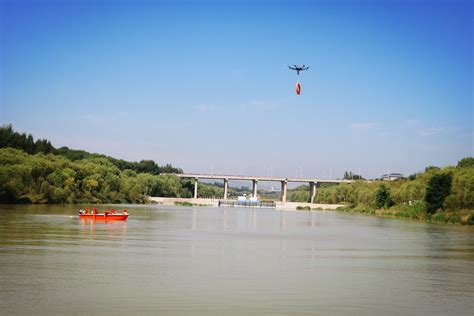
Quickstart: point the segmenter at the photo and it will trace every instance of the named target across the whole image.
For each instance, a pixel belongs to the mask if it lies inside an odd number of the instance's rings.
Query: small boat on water
[[[106,220],[126,220],[129,216],[126,210],[124,210],[120,213],[119,213],[114,210],[105,211],[104,213],[98,213],[98,211],[94,208],[90,213],[87,208],[83,210],[81,209],[78,214],[79,218],[84,219]]]

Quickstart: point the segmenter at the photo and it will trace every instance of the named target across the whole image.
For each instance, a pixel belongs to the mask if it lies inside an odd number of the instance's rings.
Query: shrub
[[[445,199],[449,195],[451,190],[452,177],[453,176],[449,173],[434,174],[428,182],[428,186],[426,191],[425,200],[427,204],[427,212],[432,214],[438,210],[443,208],[443,204]]]
[[[467,223],[469,225],[474,225],[474,215],[470,215],[468,220]]]
[[[375,198],[375,203],[377,208],[383,208],[387,209],[391,207],[393,204],[393,202],[390,195],[390,191],[384,184],[380,185]]]
[[[446,218],[445,214],[441,213],[438,213],[433,215],[432,214],[431,219],[434,221],[442,222],[446,222]]]
[[[448,223],[456,224],[461,222],[461,217],[457,215],[452,215],[454,216],[450,216],[448,221],[450,222]]]

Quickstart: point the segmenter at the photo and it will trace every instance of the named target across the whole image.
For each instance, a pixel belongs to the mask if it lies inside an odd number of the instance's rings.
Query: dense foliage
[[[412,175],[407,178],[393,181],[356,181],[350,184],[321,184],[318,188],[315,203],[330,204],[343,204],[336,210],[344,212],[352,212],[365,213],[384,216],[408,218],[435,222],[456,223],[474,225],[474,167],[474,158],[470,157],[461,160],[456,167],[439,168],[431,166],[426,168],[425,172]],[[288,200],[294,202],[307,202],[309,194],[307,186],[301,186],[288,191]]]
[[[175,168],[170,165],[158,166],[153,160],[143,160],[139,162],[130,162],[100,154],[91,153],[81,150],[75,150],[64,147],[56,149],[48,140],[42,139],[34,140],[32,135],[21,134],[14,131],[11,125],[0,126],[0,202],[7,203],[82,203],[90,202],[97,203],[137,203],[146,202],[149,195],[173,197],[177,196],[190,197],[192,192],[187,183],[173,176],[156,176],[163,173],[182,173],[182,170]]]
[[[301,185],[292,189],[287,191],[287,199],[288,201],[292,201],[307,202],[309,199],[309,185]]]
[[[170,197],[179,196],[191,196],[191,191],[184,186],[178,177],[169,175],[158,176],[145,173],[139,173],[129,169],[121,170],[107,159],[103,158],[89,158],[73,161],[59,155],[38,153],[34,155],[29,155],[23,151],[11,148],[2,148],[0,152],[0,203],[145,203],[149,195]]]
[[[40,153],[47,154],[51,153],[57,155],[62,156],[72,161],[79,161],[85,159],[91,159],[98,158],[107,160],[120,170],[132,170],[138,173],[148,173],[153,175],[157,175],[163,173],[182,173],[182,170],[174,167],[168,164],[164,166],[159,166],[152,160],[142,160],[139,162],[130,162],[100,154],[92,153],[82,150],[76,150],[65,147],[61,147],[57,149],[47,140],[39,139],[35,141],[31,134],[27,135],[24,133],[21,134],[14,131],[11,125],[0,126],[0,148],[14,148],[22,150],[29,154],[35,154]]]
[[[393,202],[391,198],[390,191],[384,184],[380,185],[376,193],[375,198],[375,204],[377,208],[383,208],[387,209],[393,205]]]
[[[425,218],[436,212],[443,212],[470,211],[474,210],[474,158],[470,157],[461,160],[456,167],[441,168],[432,166],[426,168],[425,172],[412,175],[407,178],[394,181],[356,181],[350,184],[323,184],[318,187],[315,203],[332,204],[342,204],[351,210],[374,213],[378,210],[385,213],[403,214],[404,217]],[[292,190],[288,190],[288,201],[299,202],[307,202],[309,197],[309,186],[300,186]]]
[[[15,133],[10,125],[0,127],[0,203],[146,203],[148,196],[175,197],[192,197],[194,190],[194,180],[183,179],[170,175],[161,175],[161,173],[183,172],[169,165],[161,167],[151,160],[143,160],[139,162],[129,162],[98,154],[92,154],[85,151],[68,149],[68,147],[54,148],[48,140],[34,140],[31,135]],[[382,212],[399,216],[423,219],[427,218],[454,222],[463,220],[462,214],[453,214],[449,212],[469,211],[465,221],[471,221],[474,217],[470,215],[474,209],[474,157],[461,159],[456,167],[439,168],[431,166],[426,168],[425,172],[412,175],[407,178],[394,181],[355,181],[349,184],[322,184],[318,186],[315,203],[334,204],[344,204],[349,209],[371,213]],[[223,185],[219,183],[210,184],[201,182],[198,186],[198,196],[218,198],[223,196]],[[287,197],[288,201],[305,202],[309,200],[309,186],[303,185],[288,191]],[[229,188],[229,196],[234,197],[250,191],[246,186],[239,188]],[[278,199],[279,195],[274,192],[267,192],[263,197],[269,199]],[[356,177],[352,173],[346,172],[345,177]]]
[[[443,204],[446,198],[450,193],[451,191],[452,177],[450,173],[445,173],[441,174],[436,174],[432,176],[428,182],[425,198],[426,203],[427,207],[427,212],[431,214],[435,213],[438,209],[444,209]]]
[[[20,149],[24,151],[29,154],[33,154],[41,152],[44,153],[52,153],[56,150],[49,141],[44,139],[39,139],[34,141],[32,134],[27,135],[24,133],[21,134],[13,131],[12,125],[7,125],[5,126],[0,126],[0,148],[4,148],[8,147]]]
[[[468,158],[463,158],[463,159],[459,161],[457,167],[460,168],[474,167],[474,157],[466,157]]]

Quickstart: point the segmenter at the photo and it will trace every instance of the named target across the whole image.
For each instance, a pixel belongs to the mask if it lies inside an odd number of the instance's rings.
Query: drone
[[[305,68],[305,65],[301,66],[301,67],[297,65],[294,65],[294,67],[289,66],[287,67],[291,70],[295,70],[296,71],[298,76],[299,76],[299,72],[302,71],[308,70],[311,67],[307,66]]]
[[[307,66],[303,65],[303,66],[294,65],[294,67],[289,66],[287,67],[291,70],[295,70],[297,72],[298,78],[296,85],[296,94],[299,95],[300,95],[301,91],[301,86],[299,82],[299,75],[300,71],[304,71],[309,69],[311,67]]]

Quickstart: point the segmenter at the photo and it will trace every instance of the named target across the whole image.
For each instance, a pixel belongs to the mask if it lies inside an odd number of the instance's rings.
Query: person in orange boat
[[[93,208],[92,213],[94,214],[98,214],[97,209],[95,208]]]
[[[88,214],[88,208],[85,208],[83,212],[83,214]]]
[[[124,209],[122,212],[122,214],[127,215],[128,214],[126,210]]]

